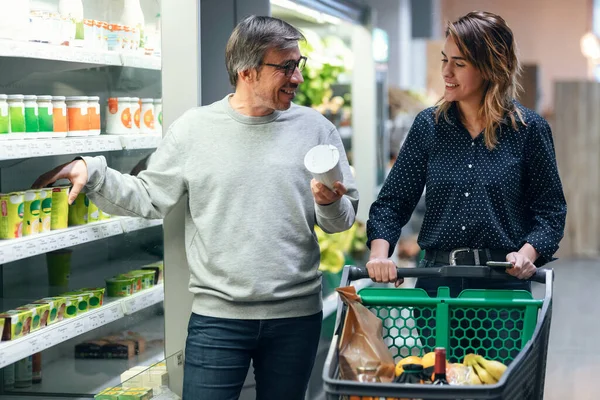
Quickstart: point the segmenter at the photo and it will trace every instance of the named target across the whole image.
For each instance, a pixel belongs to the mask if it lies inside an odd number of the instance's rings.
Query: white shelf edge
[[[56,250],[103,239],[109,237],[162,224],[162,220],[146,220],[141,218],[125,217],[116,217],[109,220],[91,223],[89,224],[16,239],[0,240],[0,264],[7,263]]]
[[[130,67],[144,69],[157,70],[161,70],[161,59],[158,57],[135,54],[120,53],[111,51],[99,50],[94,50],[82,48],[47,44],[23,41],[18,41],[6,39],[0,39],[0,57],[15,57],[50,60],[76,63]]]
[[[333,292],[323,299],[323,320],[336,312],[339,300],[339,296],[337,292]],[[355,287],[357,293],[364,288],[371,286],[374,282],[369,279],[363,279],[351,283],[351,285]]]
[[[30,139],[4,140],[0,141],[0,161],[20,159],[32,157],[37,157],[100,152],[141,149],[151,149],[155,148],[159,145],[161,138],[161,134],[146,134],[114,135],[102,134],[102,135],[83,137],[74,137],[47,139],[34,138]]]
[[[44,350],[93,330],[158,303],[164,301],[164,288],[162,283],[154,287],[124,298],[108,298],[103,306],[85,313],[74,318],[64,320],[41,329],[26,336],[12,341],[0,342],[0,368],[33,354]]]

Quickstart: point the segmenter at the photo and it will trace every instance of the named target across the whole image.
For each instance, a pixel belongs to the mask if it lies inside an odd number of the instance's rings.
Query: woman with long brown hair
[[[512,32],[502,17],[488,12],[472,12],[447,25],[445,42],[441,57],[441,70],[445,85],[444,95],[436,106],[423,111],[418,115],[376,200],[371,207],[367,230],[371,253],[367,268],[372,279],[378,282],[397,282],[395,264],[389,259],[400,234],[425,188],[426,210],[418,241],[426,255],[418,267],[430,267],[450,264],[451,253],[458,265],[485,265],[487,261],[509,261],[513,266],[506,271],[521,280],[494,282],[477,279],[447,279],[435,278],[419,279],[416,285],[435,297],[438,286],[449,286],[453,297],[466,288],[518,288],[530,290],[530,284],[526,281],[538,267],[552,260],[563,234],[566,214],[566,204],[558,172],[550,127],[544,119],[516,101],[520,68]]]

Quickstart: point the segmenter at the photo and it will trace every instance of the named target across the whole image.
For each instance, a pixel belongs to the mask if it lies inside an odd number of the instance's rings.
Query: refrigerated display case
[[[105,388],[121,384],[121,372],[140,365],[151,365],[164,359],[164,288],[157,264],[163,261],[163,239],[162,220],[107,216],[82,196],[68,209],[59,190],[36,192],[29,189],[39,175],[80,155],[105,155],[110,167],[126,173],[134,173],[159,144],[162,134],[162,84],[160,41],[160,1],[150,0],[99,1],[63,0],[21,0],[17,2],[2,2],[4,20],[11,16],[10,23],[0,27],[0,122],[6,117],[7,129],[0,123],[0,192],[7,195],[0,198],[2,222],[5,226],[0,246],[0,323],[4,327],[0,348],[0,399],[43,398],[91,398]],[[111,279],[144,268],[149,271],[143,281],[129,275],[127,289],[117,288]],[[115,129],[114,120],[126,130]]]

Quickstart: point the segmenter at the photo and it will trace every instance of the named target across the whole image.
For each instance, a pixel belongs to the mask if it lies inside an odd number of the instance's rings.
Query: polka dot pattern
[[[520,124],[517,131],[508,122],[500,126],[497,147],[491,151],[486,148],[482,134],[473,139],[457,118],[456,109],[450,109],[448,121],[441,116],[437,124],[434,117],[435,108],[426,109],[418,115],[399,153],[398,158],[371,208],[367,226],[368,246],[373,239],[384,239],[393,245],[397,242],[402,228],[408,221],[425,187],[426,210],[418,241],[421,249],[450,250],[461,247],[501,249],[515,251],[528,242],[542,255],[536,264],[540,265],[551,260],[563,235],[566,213],[566,204],[558,172],[550,127],[542,117],[515,102],[523,114],[525,125]],[[391,245],[390,256],[395,248]]]

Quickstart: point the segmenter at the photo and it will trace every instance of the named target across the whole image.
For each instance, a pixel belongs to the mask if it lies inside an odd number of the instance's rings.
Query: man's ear
[[[238,78],[243,81],[247,83],[250,83],[256,80],[257,71],[254,69],[249,69],[238,72]]]

